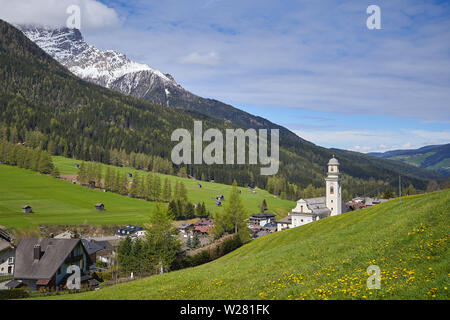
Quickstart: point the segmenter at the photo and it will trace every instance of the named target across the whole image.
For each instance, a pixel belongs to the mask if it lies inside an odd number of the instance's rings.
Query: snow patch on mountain
[[[124,89],[124,93],[131,93],[139,80],[138,72],[145,72],[145,78],[155,81],[177,86],[179,86],[172,77],[152,68],[145,64],[141,64],[130,60],[125,55],[112,50],[100,50],[86,43],[78,29],[60,28],[52,28],[37,26],[18,25],[17,27],[30,39],[55,59],[70,70],[74,74],[83,79],[110,88],[114,85],[117,87],[117,80],[129,75],[127,78],[128,82],[119,86]],[[152,86],[149,82],[147,85]]]

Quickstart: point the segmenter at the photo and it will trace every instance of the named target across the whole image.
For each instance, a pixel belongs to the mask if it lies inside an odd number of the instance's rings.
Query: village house
[[[199,235],[205,236],[208,235],[213,228],[214,227],[213,220],[210,218],[201,218],[196,222],[194,224],[194,228],[193,232],[198,234]]]
[[[1,238],[0,239],[0,276],[9,275],[7,276],[12,276],[14,271],[14,262],[15,250],[13,245],[9,242]]]
[[[14,269],[15,246],[12,244],[13,236],[7,232],[5,227],[0,226],[0,276],[12,276]]]
[[[32,207],[28,205],[26,205],[22,207],[22,212],[25,213],[32,213]]]
[[[248,223],[249,227],[258,226],[264,226],[275,221],[275,214],[269,213],[262,213],[258,214],[254,214],[248,219]]]
[[[132,237],[140,237],[145,235],[145,230],[141,227],[129,225],[128,225],[124,227],[123,227],[116,231],[115,235],[119,237],[120,238],[129,236]]]
[[[72,239],[77,237],[76,234],[69,230],[68,230],[66,231],[65,231],[59,234],[54,237],[56,239]]]
[[[280,231],[288,228],[292,228],[307,224],[330,216],[338,215],[346,211],[346,206],[342,204],[339,167],[339,162],[334,156],[329,161],[327,165],[328,169],[328,173],[325,179],[326,185],[326,196],[313,198],[303,199],[298,200],[296,206],[289,214],[290,219],[284,218],[277,222],[277,230]]]
[[[290,228],[290,227],[292,224],[292,217],[288,215],[288,216],[285,217],[277,221],[277,231],[281,231]]]
[[[192,237],[194,229],[194,224],[190,223],[183,223],[178,226],[177,225],[177,229],[180,233],[180,235],[184,238]]]
[[[104,204],[100,203],[96,203],[98,204],[95,204],[95,209],[98,211],[104,211],[105,209],[105,208]]]
[[[111,264],[111,259],[114,249],[114,247],[107,241],[98,241],[91,239],[81,239],[82,243],[85,248],[88,255],[93,263],[94,268],[95,267],[96,261],[100,261],[109,265]]]
[[[44,239],[22,239],[17,245],[15,257],[14,280],[24,285],[31,291],[35,291],[41,288],[53,289],[65,287],[67,278],[71,275],[67,271],[69,266],[74,265],[80,268],[82,279],[89,281],[88,273],[89,267],[92,263],[89,256],[80,239],[62,239],[46,238]]]

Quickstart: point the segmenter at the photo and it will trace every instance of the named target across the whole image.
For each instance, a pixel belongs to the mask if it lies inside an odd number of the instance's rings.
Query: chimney
[[[34,250],[33,254],[34,260],[40,260],[41,254],[41,246],[39,244],[35,244],[37,245],[34,245]]]

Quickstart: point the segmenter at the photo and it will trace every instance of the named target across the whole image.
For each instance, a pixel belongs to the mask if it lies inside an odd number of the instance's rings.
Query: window
[[[14,257],[9,257],[8,262],[8,264],[13,264],[14,262]]]
[[[334,194],[334,186],[331,186],[330,189],[330,194]]]

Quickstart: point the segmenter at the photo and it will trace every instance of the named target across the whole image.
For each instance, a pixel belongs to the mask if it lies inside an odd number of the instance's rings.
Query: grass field
[[[212,212],[222,209],[219,207],[215,206],[215,196],[221,194],[225,195],[225,203],[231,187],[227,185],[202,181],[194,181],[191,179],[178,177],[170,175],[158,174],[163,182],[166,177],[171,181],[173,189],[176,181],[184,181],[188,193],[188,197],[191,202],[204,202],[209,210]],[[295,207],[295,202],[286,200],[282,200],[264,190],[256,189],[256,193],[249,192],[248,188],[241,188],[241,198],[248,213],[259,213],[259,205],[266,199],[269,211],[284,217],[291,209]],[[54,164],[57,166],[61,174],[77,174],[78,170],[75,166],[76,163],[81,164],[78,160],[61,157],[53,157]],[[147,173],[130,168],[124,168],[109,166],[123,172],[135,174],[137,172],[141,175]],[[102,164],[104,175],[108,165]],[[197,187],[197,183],[202,184],[201,188]]]
[[[435,193],[403,198],[401,202],[397,199],[377,206],[332,217],[297,228],[275,233],[255,240],[218,260],[197,267],[169,273],[85,293],[50,297],[54,299],[449,299],[450,262],[448,253],[449,227],[450,189]],[[371,265],[378,265],[381,270],[381,289],[368,290],[366,269]]]
[[[39,174],[32,171],[4,165],[0,165],[0,225],[21,229],[31,228],[40,225],[78,225],[82,224],[99,225],[117,225],[132,224],[141,225],[148,221],[150,212],[155,203],[126,197],[112,193],[93,190],[59,179]],[[265,198],[271,211],[282,215],[295,206],[294,202],[277,199],[265,191],[258,190],[256,194],[252,194],[246,189],[242,187],[242,197],[249,214],[258,212],[258,206]],[[214,202],[211,198],[218,194],[228,195],[231,186],[213,183],[202,183],[203,188],[197,188],[196,183],[188,179],[183,179],[188,190],[188,196],[191,202],[204,202],[211,211],[221,209],[214,206]],[[75,160],[60,158],[56,163],[63,173],[73,172],[70,167],[72,162],[74,167]],[[23,214],[20,209],[27,204],[32,206],[34,212],[30,214]],[[97,203],[103,203],[107,209],[103,212],[96,211],[93,206]],[[172,181],[182,178],[168,176]],[[124,167],[120,170],[129,170]]]

